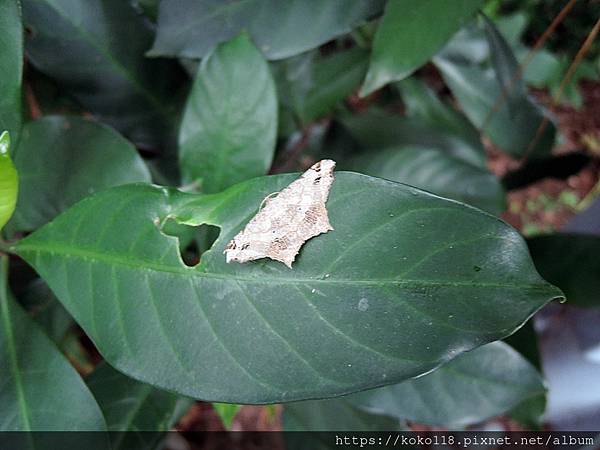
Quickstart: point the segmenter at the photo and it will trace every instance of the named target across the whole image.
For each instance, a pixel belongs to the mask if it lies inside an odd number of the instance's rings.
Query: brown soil
[[[584,80],[579,84],[584,101],[581,109],[577,110],[570,106],[562,105],[556,107],[554,113],[559,131],[563,138],[563,142],[555,147],[552,154],[559,155],[582,150],[594,158],[590,163],[579,172],[564,180],[548,178],[535,183],[525,188],[513,191],[508,194],[509,210],[502,216],[507,222],[528,234],[527,224],[534,225],[539,232],[549,232],[560,228],[574,215],[586,207],[591,199],[588,195],[593,195],[600,178],[600,82]],[[523,163],[495,150],[488,142],[489,157],[489,168],[500,177],[517,168]],[[538,91],[533,94],[543,104],[548,107],[551,105],[551,99],[545,91]]]

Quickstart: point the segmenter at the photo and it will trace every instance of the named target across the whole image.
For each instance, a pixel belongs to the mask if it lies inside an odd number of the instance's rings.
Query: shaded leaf
[[[20,294],[18,299],[32,317],[40,326],[47,336],[60,348],[68,333],[74,324],[73,319],[51,291],[47,284],[41,278],[36,278],[25,287],[24,291]]]
[[[18,142],[18,138],[21,125],[21,90],[23,66],[23,31],[20,4],[18,0],[1,0],[0,5],[0,28],[2,35],[0,39],[0,66],[1,70],[0,83],[0,132],[6,130],[10,133],[14,142]]]
[[[73,431],[77,430],[100,431],[106,430],[105,423],[98,405],[78,374],[52,343],[14,300],[9,292],[6,279],[7,267],[7,257],[1,257],[0,262],[1,269],[0,282],[0,320],[2,324],[0,328],[0,372],[2,376],[2,384],[0,388],[0,401],[2,408],[0,415],[0,431]]]
[[[569,233],[556,234],[531,238],[527,242],[533,259],[537,268],[543,276],[561,288],[565,293],[568,303],[580,306],[600,306],[600,248],[600,237],[593,235]]]
[[[0,136],[0,232],[11,217],[15,209],[17,199],[18,187],[18,175],[10,155],[10,138],[9,133],[5,131]]]
[[[287,107],[293,110],[302,124],[307,124],[330,113],[333,107],[349,95],[356,89],[366,72],[368,52],[358,47],[337,52],[329,56],[324,56],[315,51],[282,61],[274,65],[280,100]]]
[[[415,78],[409,78],[397,84],[409,116],[415,116],[430,125],[433,129],[442,130],[450,135],[461,139],[465,146],[473,153],[467,156],[466,151],[458,155],[467,162],[482,168],[486,167],[485,151],[477,129],[460,113],[444,103],[422,82]]]
[[[376,152],[369,152],[353,160],[355,168],[367,174],[411,185],[451,199],[458,200],[497,215],[505,209],[505,194],[500,182],[493,174],[486,170],[467,163],[447,152],[432,148],[411,146],[390,148]]]
[[[526,398],[533,398],[546,394],[542,378],[535,368],[517,352],[503,342],[495,342],[463,354],[429,374],[425,376],[398,384],[353,395],[346,398],[354,405],[371,412],[408,420],[423,424],[447,427],[462,427],[479,422],[504,413],[518,405]]]
[[[444,0],[389,0],[386,5],[383,17],[375,35],[369,69],[359,95],[365,96],[390,82],[404,79],[429,60],[455,32],[459,30],[473,15],[482,4],[484,0],[455,0],[451,2]]]
[[[523,426],[528,430],[542,430],[543,416],[545,412],[547,403],[546,393],[534,396],[525,399],[511,410],[507,414],[510,418]]]
[[[131,0],[133,5],[138,8],[151,19],[156,22],[158,16],[159,4],[160,0]]]
[[[42,225],[85,196],[111,186],[139,181],[150,181],[149,172],[133,145],[109,127],[77,117],[55,116],[48,116],[28,124],[23,128],[21,143],[15,156],[15,164],[20,174],[18,205],[10,225],[17,230],[32,230]]]
[[[245,225],[268,194],[279,191],[297,177],[291,174],[253,179],[215,195],[188,194],[140,184],[113,188],[86,199],[17,244],[15,250],[37,270],[110,363],[124,373],[151,384],[197,398],[228,403],[270,403],[337,395],[396,382],[424,373],[467,350],[508,335],[544,304],[562,294],[544,281],[535,272],[525,244],[516,231],[490,215],[407,186],[357,174],[337,173],[327,206],[334,231],[306,242],[292,271],[274,260],[227,264],[222,253],[227,242]],[[161,233],[159,224],[169,217],[188,225],[212,224],[221,227],[221,235],[195,268],[184,265],[179,257],[177,240]]]
[[[448,133],[441,127],[431,125],[426,121],[418,117],[404,117],[386,112],[375,108],[372,108],[363,113],[351,115],[344,115],[338,118],[347,130],[358,142],[364,149],[369,150],[398,146],[416,146],[433,148],[441,150],[459,159],[467,162],[477,167],[485,168],[485,162],[482,158],[483,154],[469,144],[460,136]]]
[[[331,436],[331,431],[401,431],[402,427],[398,420],[385,416],[373,414],[358,409],[343,398],[336,399],[300,402],[285,404],[283,411],[283,426],[286,449],[291,450],[302,450],[309,448],[316,450],[322,450],[339,448],[341,443]],[[344,443],[344,447],[351,449],[360,448],[360,445],[349,445],[352,441]],[[310,431],[310,433],[297,433],[303,431]]]
[[[163,0],[160,5],[158,24],[158,33],[153,47],[149,54],[153,56],[176,56],[192,58],[203,58],[218,44],[234,37],[244,30],[248,32],[263,54],[270,60],[283,59],[316,47],[338,36],[349,32],[355,27],[380,12],[384,4],[384,0],[289,0],[283,3],[277,0]]]
[[[176,69],[175,63],[161,60],[151,60],[144,57],[144,53],[151,45],[153,33],[146,20],[137,13],[129,1],[117,0],[89,0],[84,3],[77,0],[23,0],[25,22],[30,31],[26,45],[28,59],[36,68],[60,82],[81,104],[102,120],[112,125],[138,144],[153,147],[168,143],[174,121],[174,80]]]
[[[500,148],[513,156],[522,157],[526,155],[530,157],[538,157],[549,154],[554,141],[555,127],[550,123],[546,127],[541,137],[536,139],[536,135],[544,118],[543,111],[526,96],[521,96],[517,103],[514,99],[509,106],[506,101],[498,103],[502,97],[502,90],[493,70],[453,62],[441,58],[436,60],[436,64],[442,73],[445,81],[460,104],[467,117]],[[538,141],[534,148],[528,148],[534,141]]]
[[[297,402],[284,405],[283,414],[283,431],[333,431],[337,430],[352,431],[401,431],[400,421],[390,416],[364,411],[344,398],[335,399]],[[328,440],[331,446],[330,435]]]
[[[277,102],[275,86],[267,63],[245,33],[219,46],[216,50],[202,61],[187,103],[179,135],[180,150],[180,164],[184,182],[192,182],[200,179],[202,190],[207,193],[216,192],[243,180],[265,174],[269,168],[274,154],[277,125]]]
[[[128,433],[114,433],[110,434],[112,449],[144,449],[153,448],[164,436],[163,432],[170,430],[173,426],[192,404],[192,400],[180,397],[174,394],[157,389],[149,385],[134,380],[120,373],[105,363],[101,363],[86,380],[89,388],[95,397],[104,415],[108,431],[130,432]],[[146,433],[151,430],[155,433]]]

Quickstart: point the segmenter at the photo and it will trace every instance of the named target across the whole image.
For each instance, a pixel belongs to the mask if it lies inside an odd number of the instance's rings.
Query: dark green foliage
[[[522,80],[512,81],[527,48],[520,38],[527,21],[521,17],[477,19],[483,0],[308,0],[21,0],[0,0],[0,224],[9,221],[0,237],[0,429],[7,430],[73,429],[158,432],[112,436],[102,447],[142,449],[155,446],[196,399],[214,402],[229,427],[240,404],[286,403],[283,421],[286,430],[400,430],[408,420],[435,426],[464,427],[505,413],[535,427],[546,402],[540,372],[524,358],[536,359],[534,333],[518,333],[511,342],[525,357],[503,342],[549,301],[563,299],[562,288],[576,303],[593,304],[596,237],[555,236],[528,241],[498,217],[506,208],[506,189],[488,167],[485,139],[513,157],[548,161],[557,132],[551,120],[545,133],[535,136],[548,113],[530,98],[528,84],[556,86],[557,73],[527,72]],[[339,163],[327,207],[334,230],[306,242],[291,269],[273,260],[226,264],[223,249],[256,213],[265,197],[283,190],[303,169],[328,156]],[[585,270],[573,275],[574,260],[585,260]]]

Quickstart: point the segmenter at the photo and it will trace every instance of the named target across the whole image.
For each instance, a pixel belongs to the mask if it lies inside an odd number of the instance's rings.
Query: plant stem
[[[14,254],[14,252],[11,247],[12,247],[12,244],[1,239],[0,240],[0,255],[4,254],[8,255],[9,254]]]

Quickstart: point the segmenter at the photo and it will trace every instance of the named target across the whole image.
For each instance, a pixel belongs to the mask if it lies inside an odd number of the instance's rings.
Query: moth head
[[[324,174],[330,173],[334,170],[336,163],[332,160],[324,159],[312,165],[306,173],[313,175],[320,176]]]

